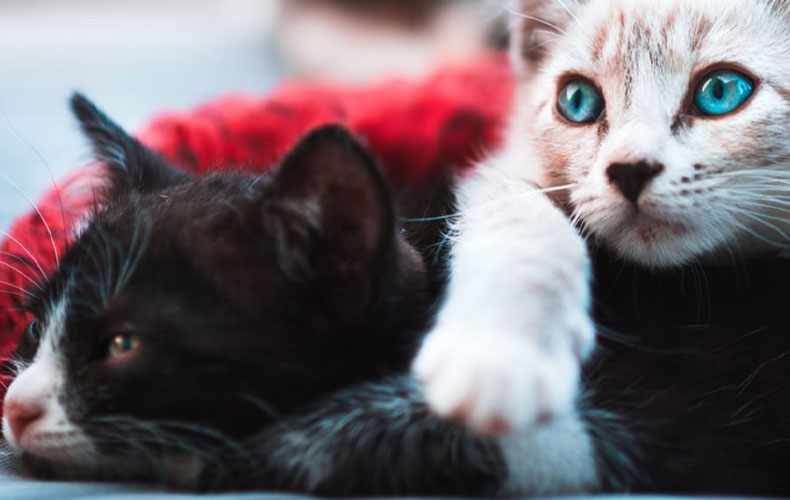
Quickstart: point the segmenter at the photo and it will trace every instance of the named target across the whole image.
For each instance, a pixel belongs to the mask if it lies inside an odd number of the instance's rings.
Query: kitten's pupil
[[[725,91],[724,84],[724,83],[721,78],[717,78],[713,89],[713,94],[716,99],[721,100],[724,96]]]
[[[129,334],[118,334],[113,337],[110,342],[108,348],[108,354],[110,357],[115,356],[129,352],[137,348],[139,344],[139,342],[137,338]]]
[[[577,89],[574,94],[572,98],[572,103],[575,109],[577,110],[581,107],[583,95],[580,89]]]

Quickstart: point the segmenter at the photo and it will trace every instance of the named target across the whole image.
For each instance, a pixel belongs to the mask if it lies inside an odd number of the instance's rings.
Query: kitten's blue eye
[[[582,79],[576,79],[568,82],[561,91],[558,100],[557,106],[558,110],[563,117],[573,123],[591,123],[596,121],[600,116],[604,109],[604,100],[597,88],[590,82]]]
[[[744,104],[752,94],[754,90],[754,82],[743,74],[733,70],[718,70],[704,77],[696,90],[695,99],[695,105],[701,114],[711,116],[718,116],[733,112]]]

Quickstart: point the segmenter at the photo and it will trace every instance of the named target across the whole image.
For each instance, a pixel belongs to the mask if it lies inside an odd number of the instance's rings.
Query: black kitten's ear
[[[109,118],[82,94],[74,93],[70,99],[71,109],[78,120],[83,132],[91,142],[96,159],[106,164],[110,172],[110,192],[119,192],[129,190],[144,191],[162,188],[177,183],[187,177],[186,174],[168,165],[162,158],[129,135],[118,125]]]
[[[569,24],[573,21],[580,6],[585,4],[587,0],[569,1],[562,2],[555,0],[518,0],[514,3],[514,11],[512,15],[515,19],[513,24],[514,28],[511,39],[513,45],[511,49],[516,62],[516,66],[528,72],[533,71],[543,63],[556,37],[561,36]]]
[[[383,178],[372,155],[344,129],[338,126],[326,126],[308,134],[282,161],[273,181],[274,206],[288,207],[285,212],[300,212],[299,222],[288,223],[295,218],[285,217],[285,224],[291,234],[291,244],[280,245],[290,255],[285,255],[283,260],[288,261],[290,256],[304,256],[303,260],[319,283],[333,287],[326,293],[340,315],[351,314],[370,300],[394,250],[395,226],[394,206],[387,183]],[[309,232],[312,236],[304,238]]]
[[[305,213],[309,212],[313,223],[325,237],[338,244],[350,246],[365,253],[373,252],[390,242],[394,225],[393,205],[387,184],[383,178],[373,156],[342,127],[331,125],[316,130],[307,135],[283,160],[275,176],[275,184],[278,195],[297,202]]]

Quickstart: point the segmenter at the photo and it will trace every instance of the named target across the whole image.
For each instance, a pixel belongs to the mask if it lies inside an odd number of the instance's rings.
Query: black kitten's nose
[[[18,444],[20,442],[26,430],[35,422],[41,419],[45,413],[44,407],[38,401],[29,401],[18,398],[11,397],[6,399],[4,406],[4,411],[6,419],[6,425],[8,425],[10,433]]]
[[[639,197],[650,180],[657,176],[664,170],[664,166],[660,163],[650,162],[644,160],[634,163],[614,163],[609,166],[606,172],[609,178],[610,182],[616,184],[619,189],[626,199],[636,204]]]

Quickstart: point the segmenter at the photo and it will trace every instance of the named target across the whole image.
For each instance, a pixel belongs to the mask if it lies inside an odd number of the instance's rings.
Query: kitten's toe
[[[571,351],[551,353],[532,341],[516,335],[503,335],[492,338],[481,335],[459,336],[445,335],[435,332],[426,341],[414,364],[414,372],[423,384],[426,402],[438,416],[460,420],[471,429],[483,434],[498,435],[527,428],[570,408],[575,398],[579,375],[579,363]]]

